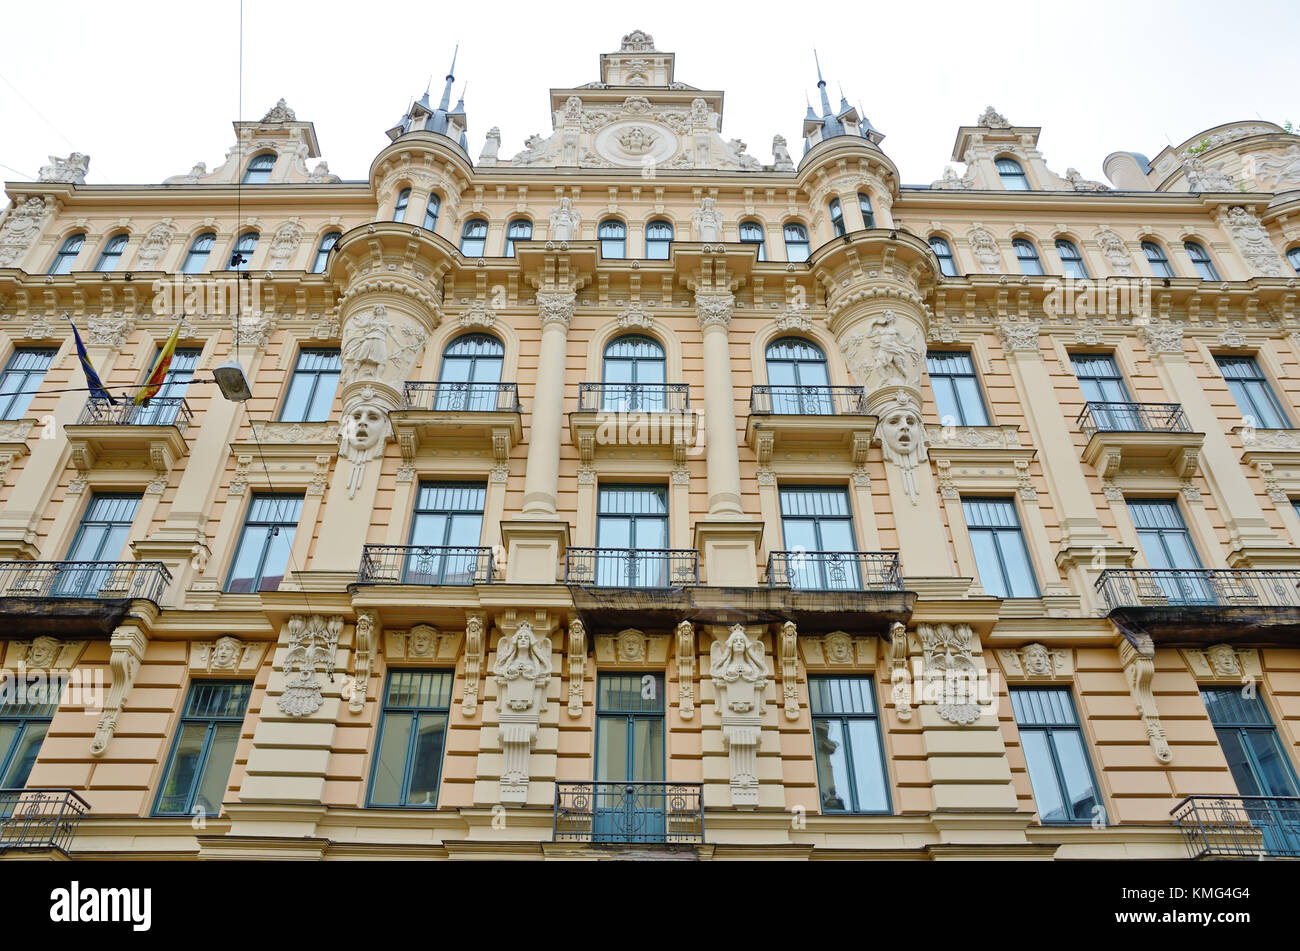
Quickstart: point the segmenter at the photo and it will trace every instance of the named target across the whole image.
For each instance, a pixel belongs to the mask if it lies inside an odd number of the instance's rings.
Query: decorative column
[[[500,780],[500,802],[525,803],[528,797],[531,752],[538,736],[541,714],[545,711],[552,672],[552,644],[549,637],[537,637],[530,622],[522,619],[514,632],[502,638],[493,672],[497,690],[498,729],[503,759]]]
[[[742,624],[732,625],[727,639],[714,641],[710,650],[710,672],[715,693],[714,704],[721,721],[723,740],[729,759],[730,805],[738,807],[755,807],[759,801],[759,788],[757,758],[764,711],[766,686],[770,672],[761,638],[751,641]]]

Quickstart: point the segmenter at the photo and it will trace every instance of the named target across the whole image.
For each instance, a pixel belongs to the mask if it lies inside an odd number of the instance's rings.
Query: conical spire
[[[439,104],[435,108],[430,104],[431,77],[422,96],[411,104],[399,124],[388,131],[389,138],[394,140],[408,133],[420,131],[432,132],[448,137],[465,150],[467,143],[466,134],[467,125],[465,113],[465,84],[454,107],[451,105],[458,49],[458,43],[454,49],[450,67],[445,77],[444,87]]]
[[[826,82],[821,69],[819,55],[813,49],[821,111],[820,117],[809,101],[803,125],[804,149],[805,153],[814,146],[833,137],[848,135],[865,138],[877,145],[883,136],[870,125],[860,107],[851,107],[841,83],[839,87],[840,102],[838,109],[833,110],[830,103]]]
[[[450,107],[450,99],[454,78],[455,64],[458,53],[458,42],[454,49],[452,62],[448,72],[445,78],[445,86],[439,108],[445,112]]]

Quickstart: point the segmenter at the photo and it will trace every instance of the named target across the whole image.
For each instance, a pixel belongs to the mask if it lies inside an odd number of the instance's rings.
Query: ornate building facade
[[[155,857],[574,857],[643,851],[691,857],[1086,858],[1298,853],[1296,764],[1300,754],[1300,335],[1300,138],[1267,121],[1230,122],[1153,158],[1117,151],[1104,162],[1109,185],[1053,172],[1037,148],[1039,127],[1015,125],[991,109],[956,133],[953,170],[929,186],[906,186],[863,111],[818,89],[798,159],[778,135],[768,163],[722,133],[723,94],[676,81],[674,56],[638,30],[600,60],[600,81],[550,92],[554,129],[506,159],[495,127],[472,160],[464,101],[414,102],[361,182],[330,173],[311,125],[281,102],[259,121],[241,121],[225,162],[147,186],[87,185],[87,156],[54,159],[34,183],[10,183],[0,230],[0,582],[4,695],[0,697],[0,852]],[[181,333],[166,384],[146,405],[130,400],[178,322]],[[87,394],[69,317],[113,400]],[[240,365],[252,398],[224,399],[213,368]]]

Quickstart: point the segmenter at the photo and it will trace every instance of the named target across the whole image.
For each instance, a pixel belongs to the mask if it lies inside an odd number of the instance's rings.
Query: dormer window
[[[1006,190],[1022,191],[1029,190],[1028,180],[1022,167],[1015,159],[1003,157],[996,160],[996,167],[1003,185]]]
[[[242,184],[261,184],[269,182],[270,176],[276,162],[276,153],[267,152],[254,156],[250,161],[242,180]]]

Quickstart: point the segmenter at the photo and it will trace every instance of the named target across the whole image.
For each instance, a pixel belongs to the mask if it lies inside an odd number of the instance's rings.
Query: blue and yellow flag
[[[84,373],[89,391],[96,398],[107,400],[110,403],[114,403],[113,397],[106,389],[89,360],[84,343],[71,317],[66,314],[72,326],[78,357]]]
[[[155,396],[164,383],[178,342],[181,326],[179,322],[162,348],[149,375],[141,388],[136,394],[133,401],[135,405],[148,405],[148,401]]]

